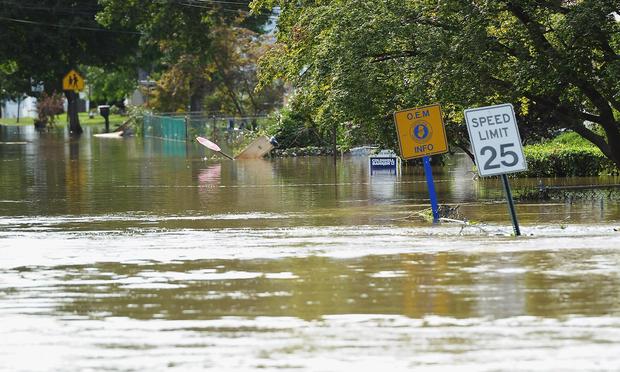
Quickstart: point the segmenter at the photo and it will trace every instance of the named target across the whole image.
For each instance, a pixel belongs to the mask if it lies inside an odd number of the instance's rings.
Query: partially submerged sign
[[[403,159],[411,159],[448,152],[448,147],[445,130],[440,105],[435,104],[399,111],[394,113],[394,117],[399,143],[401,155]]]
[[[526,170],[527,166],[516,121],[516,118],[512,104],[503,104],[499,105],[464,110],[464,114],[479,174],[483,176],[501,175],[515,234],[516,237],[521,234],[507,174]]]
[[[527,170],[527,166],[512,104],[502,104],[500,105],[490,106],[465,110],[465,117],[473,151],[480,176],[490,176],[523,171]]]
[[[82,76],[74,70],[72,70],[64,76],[63,81],[63,90],[72,91],[84,91],[84,80]]]
[[[262,158],[270,152],[274,147],[274,146],[268,137],[264,136],[260,136],[253,141],[240,153],[234,158],[238,160],[241,159],[258,159]]]
[[[433,216],[433,221],[437,223],[439,219],[437,197],[435,190],[429,155],[446,153],[448,150],[448,145],[440,105],[435,103],[434,105],[424,106],[396,112],[394,114],[394,119],[398,136],[401,155],[403,159],[423,158],[423,161]]]
[[[232,160],[253,159],[260,159],[269,153],[274,147],[274,142],[265,136],[260,136],[250,143],[243,151],[233,158],[233,157],[223,152],[219,146],[206,138],[198,136],[196,138],[197,142],[213,151],[219,153]]]
[[[387,150],[382,150],[379,154],[370,156],[369,159],[369,166],[370,174],[373,175],[379,173],[386,173],[392,175],[399,175],[401,167],[401,160],[393,151]]]

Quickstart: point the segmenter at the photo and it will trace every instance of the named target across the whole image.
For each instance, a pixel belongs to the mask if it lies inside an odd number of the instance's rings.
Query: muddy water
[[[432,226],[414,213],[427,208],[426,185],[420,168],[408,168],[403,177],[369,176],[365,160],[345,157],[334,166],[330,158],[306,158],[235,162],[211,159],[198,146],[139,139],[110,140],[94,138],[90,127],[79,141],[70,140],[63,132],[37,134],[26,128],[0,128],[0,371],[60,371],[205,370],[222,371],[287,370],[323,371],[496,370],[620,370],[620,208],[614,199],[592,199],[561,202],[516,204],[524,237],[513,239],[499,181],[473,179],[469,161],[457,156],[435,174],[440,202],[459,206],[462,216],[478,224],[465,227],[448,224]],[[618,183],[618,178],[543,180],[547,184]],[[538,180],[511,180],[514,187],[538,184]]]

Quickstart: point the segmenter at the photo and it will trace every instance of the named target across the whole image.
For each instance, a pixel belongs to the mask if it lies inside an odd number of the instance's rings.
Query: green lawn
[[[79,119],[81,125],[104,125],[105,123],[104,118],[99,115],[95,115],[91,120],[88,116],[88,113],[79,113]],[[28,118],[20,118],[19,123],[17,123],[17,119],[13,118],[0,118],[0,124],[5,125],[34,125],[34,118],[26,117]],[[123,123],[128,118],[120,115],[111,114],[109,118],[110,124],[110,128],[114,128],[119,125]],[[67,123],[66,112],[57,116],[55,124],[59,126],[63,125]]]

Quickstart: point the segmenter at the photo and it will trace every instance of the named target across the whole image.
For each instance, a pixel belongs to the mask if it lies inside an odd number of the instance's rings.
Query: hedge
[[[287,157],[310,156],[314,156],[333,155],[333,150],[328,147],[306,146],[308,147],[292,147],[284,149],[280,149],[278,148],[273,150],[272,154],[277,157]]]
[[[556,142],[550,142],[543,144],[529,145],[524,149],[528,165],[528,170],[517,175],[523,177],[559,177],[582,176],[594,176],[614,174],[618,174],[619,171],[612,161],[605,157],[600,150],[592,145],[574,144],[568,144]]]

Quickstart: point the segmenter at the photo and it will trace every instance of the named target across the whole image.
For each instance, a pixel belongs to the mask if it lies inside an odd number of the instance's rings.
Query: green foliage
[[[572,147],[594,147],[594,145],[577,134],[577,133],[571,131],[563,132],[554,138],[550,141],[544,143],[551,145],[562,145]]]
[[[301,110],[295,111],[288,109],[282,109],[277,116],[274,122],[275,127],[268,130],[275,136],[280,148],[285,149],[295,147],[317,146],[318,147],[326,146],[327,142],[323,140],[323,137],[318,131],[317,127],[308,115],[304,115]]]
[[[16,69],[11,78],[14,86],[20,86],[19,94],[31,94],[30,82],[42,83],[48,94],[62,90],[62,79],[65,74],[81,65],[96,66],[119,65],[129,63],[137,53],[137,32],[118,27],[113,30],[105,29],[95,19],[98,12],[102,9],[98,0],[31,0],[27,1],[11,1],[0,7],[1,28],[0,37],[0,65],[9,59],[15,63]],[[82,132],[77,114],[71,114],[70,119],[70,130],[72,134],[78,134]],[[76,113],[76,100],[70,99],[68,112]]]
[[[0,60],[0,101],[5,100],[10,100],[17,101],[24,98],[25,95],[31,88],[28,80],[13,77],[19,74],[19,67],[15,60],[10,59],[5,61]]]
[[[104,25],[132,28],[141,32],[140,40],[142,52],[151,56],[150,73],[158,82],[149,99],[149,107],[161,112],[210,111],[221,111],[242,116],[262,114],[273,110],[273,102],[280,102],[282,88],[277,84],[266,86],[261,92],[254,90],[257,84],[256,71],[256,60],[262,54],[266,40],[260,35],[262,22],[266,21],[266,16],[249,14],[249,0],[231,2],[221,1],[204,4],[196,2],[134,0],[100,0],[104,10],[96,16]]]
[[[378,143],[383,147],[395,148],[395,133],[392,118],[393,111],[437,102],[441,103],[452,142],[462,147],[468,147],[468,139],[463,127],[462,109],[507,102],[515,105],[524,140],[527,144],[546,137],[559,128],[571,128],[595,144],[608,157],[620,165],[620,126],[611,113],[620,108],[616,95],[620,88],[620,25],[612,16],[618,9],[616,0],[589,0],[574,2],[516,0],[512,1],[461,1],[343,0],[329,1],[255,0],[252,5],[256,9],[276,7],[281,9],[276,44],[266,53],[260,64],[261,78],[266,82],[276,79],[284,79],[293,85],[298,102],[324,133],[334,125],[352,124],[360,135],[355,141]],[[584,125],[585,121],[599,123],[604,130],[604,137]]]
[[[288,157],[311,156],[318,156],[333,155],[333,149],[329,147],[306,146],[304,147],[298,147],[280,148],[273,150],[273,155],[280,157]]]
[[[618,174],[618,169],[611,160],[604,156],[600,149],[586,141],[575,133],[569,132],[561,135],[552,141],[540,144],[526,146],[524,150],[528,165],[528,171],[520,173],[517,176],[528,177],[559,177],[582,176],[595,176],[607,174]]]
[[[47,92],[60,91],[62,78],[69,70],[80,65],[93,65],[104,66],[123,63],[136,54],[137,40],[137,33],[119,27],[113,30],[105,30],[94,18],[101,9],[98,0],[57,0],[52,2],[47,0],[30,0],[23,2],[13,2],[0,7],[3,28],[0,34],[0,55],[3,59],[10,58],[16,63],[17,71],[12,77],[30,83],[30,78],[37,82],[43,82]]]
[[[84,66],[83,69],[89,90],[86,92],[90,95],[89,100],[103,104],[110,104],[122,100],[136,89],[137,85],[135,69],[131,68],[117,69],[104,69],[99,67],[89,66]]]

